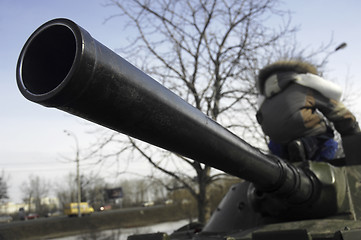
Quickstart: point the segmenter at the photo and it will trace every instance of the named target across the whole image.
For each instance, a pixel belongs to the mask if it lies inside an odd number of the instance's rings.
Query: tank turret
[[[93,38],[87,31],[68,19],[54,19],[40,26],[30,37],[21,51],[16,71],[19,90],[29,100],[47,107],[53,107],[192,159],[223,171],[246,181],[232,187],[201,232],[191,237],[199,239],[292,239],[353,239],[354,234],[361,234],[360,169],[358,165],[360,136],[353,136],[343,140],[347,158],[329,162],[303,162],[292,164],[274,156],[264,154],[196,109],[146,74],[113,52]],[[189,235],[177,232],[170,236],[171,239],[190,239]],[[163,238],[165,234],[157,234]]]

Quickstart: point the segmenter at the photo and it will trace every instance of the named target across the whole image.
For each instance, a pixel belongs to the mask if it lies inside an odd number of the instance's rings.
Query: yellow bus
[[[78,214],[78,203],[74,202],[70,203],[69,203],[64,206],[64,214],[69,216],[77,216]],[[81,215],[89,215],[94,212],[94,209],[86,202],[81,202],[80,205],[80,211]]]

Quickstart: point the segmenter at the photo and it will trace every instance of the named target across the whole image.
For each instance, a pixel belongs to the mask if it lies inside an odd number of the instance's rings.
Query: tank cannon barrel
[[[23,95],[29,100],[48,107],[54,107],[80,117],[192,159],[254,183],[256,187],[266,192],[270,192],[289,198],[294,202],[301,203],[309,200],[316,191],[315,182],[312,177],[300,169],[277,158],[268,156],[264,154],[227,130],[140,70],[91,37],[89,33],[73,22],[67,19],[54,19],[40,26],[30,37],[22,49],[16,70],[18,87]]]

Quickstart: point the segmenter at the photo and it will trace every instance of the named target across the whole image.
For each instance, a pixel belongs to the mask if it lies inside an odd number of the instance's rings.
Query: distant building
[[[4,202],[5,203],[0,203],[0,213],[3,214],[10,214],[17,213],[21,207],[22,208],[26,211],[24,212],[33,212],[35,209],[35,204],[31,204],[31,209],[29,209],[29,204],[27,203],[22,203]],[[49,208],[54,208],[58,209],[60,205],[60,202],[58,198],[57,198],[46,197],[41,199],[41,204],[44,205],[49,206]]]
[[[1,203],[0,206],[0,213],[3,214],[11,214],[16,213],[18,212],[20,208],[24,208],[25,211],[28,211],[28,207],[27,204],[23,203],[20,204],[11,202],[7,202],[5,203]]]

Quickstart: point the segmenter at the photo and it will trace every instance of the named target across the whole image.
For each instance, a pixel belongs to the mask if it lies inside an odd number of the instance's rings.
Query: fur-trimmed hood
[[[291,60],[287,61],[278,61],[267,66],[260,70],[258,77],[256,80],[256,86],[258,90],[261,94],[264,94],[264,85],[266,80],[273,75],[277,73],[287,72],[290,73],[299,73],[297,74],[305,73],[309,73],[317,75],[319,73],[318,72],[315,66],[309,63],[295,60]]]

